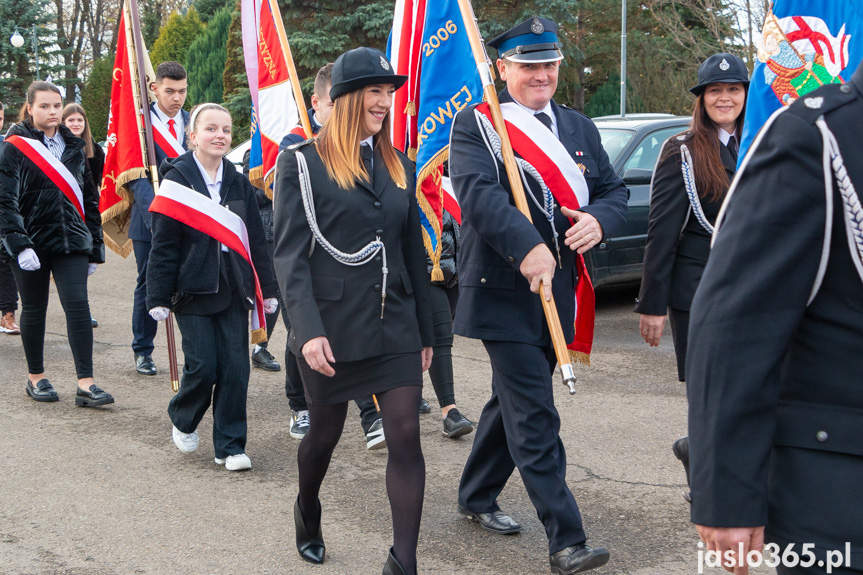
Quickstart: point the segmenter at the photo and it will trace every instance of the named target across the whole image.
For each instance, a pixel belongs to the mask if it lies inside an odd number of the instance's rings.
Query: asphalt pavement
[[[94,332],[95,382],[114,395],[116,404],[95,410],[74,407],[74,368],[59,300],[52,291],[45,351],[46,372],[60,395],[59,403],[35,403],[24,392],[27,370],[19,337],[0,333],[0,372],[4,384],[0,412],[0,573],[17,575],[238,574],[380,574],[391,540],[391,524],[384,482],[386,451],[367,452],[356,407],[352,407],[321,494],[327,561],[319,567],[301,562],[295,549],[292,507],[297,492],[296,441],[288,435],[289,408],[284,393],[284,374],[252,370],[248,404],[249,426],[247,452],[254,464],[250,472],[229,472],[213,463],[212,418],[208,413],[200,427],[200,449],[188,456],[175,448],[166,409],[170,396],[164,329],[160,326],[154,358],[160,371],[154,378],[136,374],[131,347],[131,304],[136,272],[134,258],[123,259],[112,253],[90,281],[90,305],[100,325]],[[658,348],[650,348],[637,336],[638,318],[632,311],[636,289],[628,288],[600,292],[592,367],[577,366],[578,393],[572,397],[557,377],[556,397],[568,459],[568,482],[578,501],[591,545],[609,548],[612,560],[595,574],[670,575],[697,573],[698,538],[688,518],[683,469],[671,453],[671,443],[686,432],[685,389],[677,380],[670,332]],[[500,498],[502,508],[525,526],[520,536],[496,536],[459,516],[456,507],[457,483],[473,442],[473,434],[453,441],[442,436],[439,412],[421,416],[422,443],[427,467],[425,502],[418,554],[420,574],[548,574],[546,536],[516,471]],[[453,351],[458,409],[476,421],[490,393],[490,366],[480,342],[456,337]],[[277,358],[283,357],[286,335],[280,322],[270,347]],[[437,406],[429,380],[423,396]]]

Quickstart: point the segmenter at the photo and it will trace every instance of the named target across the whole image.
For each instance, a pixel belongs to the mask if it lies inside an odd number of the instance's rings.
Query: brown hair
[[[694,100],[692,119],[689,129],[681,134],[686,137],[685,143],[689,149],[693,158],[693,169],[695,182],[699,197],[715,201],[721,199],[727,191],[730,184],[720,153],[720,142],[718,134],[719,127],[709,116],[703,102],[704,91]],[[744,99],[744,106],[735,123],[734,135],[738,138],[744,122],[746,110],[746,99]],[[670,155],[679,154],[679,146],[665,146],[660,162],[665,161]],[[676,137],[672,137],[672,141],[676,141]]]
[[[321,67],[317,73],[314,84],[314,92],[319,98],[321,97],[328,96],[327,86],[331,86],[332,82],[332,71],[334,63],[330,62]]]
[[[84,129],[80,137],[84,140],[86,157],[92,158],[94,154],[94,144],[89,125],[88,119],[83,107],[76,103],[69,103],[64,108],[62,115],[62,120],[65,126],[65,122],[68,117],[76,113],[81,115],[84,119]]]
[[[180,63],[173,61],[164,61],[157,65],[155,82],[160,82],[162,79],[167,78],[177,81],[179,81],[187,78],[187,73],[184,67]]]
[[[330,178],[334,180],[341,189],[349,189],[353,187],[356,179],[370,182],[370,176],[363,166],[360,154],[360,136],[363,119],[363,106],[365,89],[358,89],[345,94],[335,100],[331,117],[321,129],[316,141],[317,148]],[[374,138],[375,146],[380,152],[390,176],[398,187],[405,189],[407,180],[405,170],[390,139],[390,113],[385,116],[380,132]]]
[[[19,122],[26,122],[32,125],[33,120],[32,116],[27,109],[28,105],[32,106],[35,101],[35,96],[37,92],[54,92],[63,97],[58,87],[52,83],[45,81],[38,81],[38,80],[31,83],[27,90],[25,103],[22,106],[19,113]]]

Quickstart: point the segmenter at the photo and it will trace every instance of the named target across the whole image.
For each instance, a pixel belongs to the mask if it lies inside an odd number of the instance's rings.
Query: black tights
[[[421,386],[404,386],[377,395],[383,418],[384,431],[387,439],[388,459],[386,473],[386,485],[392,513],[394,554],[408,575],[416,574],[416,553],[423,502],[425,481],[425,465],[421,447],[417,406],[421,397]],[[348,403],[332,405],[308,405],[312,424],[300,444],[297,456],[299,472],[299,503],[309,534],[318,534],[321,519],[317,514],[319,492],[334,450],[342,433]]]

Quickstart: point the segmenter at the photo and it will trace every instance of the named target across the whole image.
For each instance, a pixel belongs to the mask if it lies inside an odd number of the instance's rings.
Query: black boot
[[[298,497],[294,507],[294,517],[297,549],[302,559],[308,562],[316,564],[320,564],[324,562],[325,554],[325,545],[322,536],[322,530],[319,524],[317,535],[313,537],[307,532],[306,524],[301,511]],[[318,502],[318,513],[320,519],[321,513],[321,508],[319,500]]]
[[[687,487],[690,486],[689,451],[689,439],[687,435],[675,441],[672,447],[673,452],[675,456],[683,465],[686,473]],[[691,493],[689,489],[682,494],[687,502],[691,503]]]
[[[383,575],[406,575],[406,573],[400,564],[395,557],[393,551],[392,546],[389,551],[388,557],[383,569]]]

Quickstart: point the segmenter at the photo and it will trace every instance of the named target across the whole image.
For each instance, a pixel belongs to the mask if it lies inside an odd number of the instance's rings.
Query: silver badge
[[[824,99],[823,97],[812,97],[804,99],[804,103],[808,108],[813,109],[819,109],[822,107]]]
[[[530,28],[533,33],[538,35],[544,33],[545,29],[542,23],[539,19],[535,17],[532,22]]]
[[[723,59],[721,63],[719,64],[719,68],[724,71],[727,71],[730,67],[730,65],[726,59]]]
[[[380,58],[380,62],[381,66],[384,70],[389,71],[390,69],[390,65],[387,61],[382,55]]]

